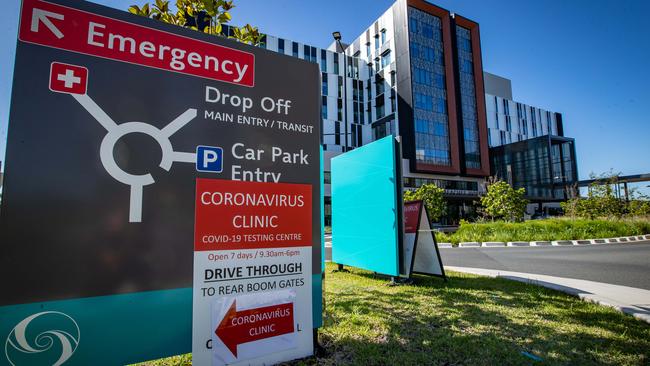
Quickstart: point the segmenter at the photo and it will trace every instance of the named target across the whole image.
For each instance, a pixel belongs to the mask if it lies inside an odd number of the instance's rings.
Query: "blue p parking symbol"
[[[204,172],[221,173],[223,168],[223,150],[221,147],[203,146],[197,146],[196,153],[196,170],[199,171]]]

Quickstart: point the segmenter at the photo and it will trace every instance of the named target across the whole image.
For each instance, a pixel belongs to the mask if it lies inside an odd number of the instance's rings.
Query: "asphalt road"
[[[570,246],[538,247],[478,248],[444,248],[440,249],[443,265],[490,269],[548,275],[594,281],[646,289],[650,290],[650,240],[631,244],[617,244]]]

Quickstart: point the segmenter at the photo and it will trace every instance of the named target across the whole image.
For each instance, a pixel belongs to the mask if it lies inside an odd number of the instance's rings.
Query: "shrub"
[[[455,244],[459,242],[472,241],[484,242],[489,241],[536,241],[571,240],[615,237],[646,234],[650,233],[650,220],[595,220],[554,218],[556,219],[535,220],[518,223],[499,221],[487,223],[462,223],[457,231],[452,234],[437,233],[436,237],[439,242],[450,242]]]

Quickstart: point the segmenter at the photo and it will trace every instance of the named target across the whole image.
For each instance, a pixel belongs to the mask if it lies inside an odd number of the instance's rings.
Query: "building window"
[[[359,113],[360,123],[365,123],[365,119],[364,112],[363,102],[360,102],[359,105]]]
[[[375,35],[375,49],[378,49],[380,46],[380,42],[379,35]]]
[[[415,34],[417,34],[419,31],[418,26],[418,22],[414,15],[410,14],[409,15],[409,32]],[[411,13],[410,10],[409,13]]]
[[[381,44],[384,44],[386,41],[386,29],[382,29],[380,33],[381,37]]]
[[[293,57],[298,57],[299,53],[298,52],[298,43],[294,42],[292,42],[292,53]]]
[[[386,122],[379,122],[372,125],[372,136],[373,140],[377,140],[389,135],[395,135],[395,120],[391,120]]]
[[[340,122],[334,122],[335,128],[335,143],[336,145],[340,145],[341,143],[340,135],[341,133],[341,129]]]
[[[347,60],[347,68],[346,73],[347,77],[353,77],[353,64],[352,59],[350,56],[344,55],[344,56]]]
[[[375,83],[375,95],[378,96],[384,93],[385,91],[385,81],[383,78],[379,77],[377,77]]]
[[[321,65],[320,65],[322,73],[323,72],[327,72],[327,54],[326,50],[321,50]]]
[[[433,38],[433,28],[432,24],[423,23],[422,26],[421,32],[423,37],[428,38]]]
[[[279,38],[278,41],[278,52],[282,54],[284,54],[285,50],[285,40],[281,38]]]
[[[343,104],[342,99],[338,98],[337,101],[337,120],[339,121],[343,121]]]
[[[536,111],[534,107],[530,107],[531,117],[532,135],[534,137],[538,136],[537,135],[537,124]]]
[[[381,59],[381,67],[383,68],[391,64],[391,54],[390,50],[389,50],[382,54]]]
[[[334,73],[338,75],[339,73],[339,55],[340,54],[336,53],[334,55]]]
[[[359,65],[358,67],[359,60],[355,58],[349,57],[348,58],[348,69],[349,71],[348,76],[352,78],[357,79],[359,78]]]
[[[321,105],[322,118],[323,120],[327,119],[328,114],[327,109],[327,98],[324,94],[322,97],[322,107]]]
[[[458,45],[457,52],[459,67],[461,114],[463,131],[465,154],[465,163],[467,168],[481,169],[481,155],[478,123],[477,102],[477,98],[474,77],[474,65],[473,61],[471,33],[469,29],[460,26],[456,28],[456,40]],[[504,99],[503,104],[506,122],[506,129],[511,132],[512,128],[508,101]]]
[[[415,150],[416,160],[423,163],[446,166],[451,166],[447,103],[446,95],[444,50],[442,39],[442,23],[440,18],[414,8],[408,7],[409,27],[409,47],[410,51],[415,131]]]
[[[376,119],[380,119],[384,117],[385,115],[385,106],[384,99],[383,95],[378,97],[375,100],[375,106]]]
[[[328,94],[328,77],[327,73],[322,73],[322,94],[323,96],[327,96]]]
[[[357,131],[356,134],[356,146],[361,146],[363,143],[363,130],[361,126],[359,125],[357,125],[355,126]]]
[[[351,139],[350,139],[352,143],[352,146],[357,147],[361,146],[361,126],[352,124],[354,125],[350,125],[350,131],[352,135]]]
[[[366,45],[366,54],[367,58],[370,58],[371,54],[371,49],[369,41]]]
[[[331,184],[331,171],[324,171],[323,174],[324,180],[324,184]],[[330,209],[329,213],[331,214],[331,207],[330,205]]]

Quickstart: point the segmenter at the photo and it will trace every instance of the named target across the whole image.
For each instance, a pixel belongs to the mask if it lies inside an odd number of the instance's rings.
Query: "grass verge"
[[[650,326],[612,309],[589,303],[553,290],[513,281],[450,272],[448,283],[436,278],[417,276],[414,285],[389,287],[385,278],[378,277],[367,271],[351,268],[351,273],[331,273],[335,266],[328,263],[325,287],[326,309],[325,326],[320,331],[320,340],[326,351],[326,356],[293,361],[291,365],[554,365],[648,365],[650,361]],[[187,355],[145,363],[152,366],[188,365],[190,361]]]
[[[648,234],[650,233],[650,220],[635,219],[617,220],[594,220],[557,218],[556,219],[534,220],[518,223],[498,222],[478,223],[462,223],[457,231],[451,234],[436,233],[437,242],[450,242],[454,244],[461,242],[470,242],[475,241],[479,242],[494,241],[506,242],[511,241],[540,241],[563,240],[593,239]]]

